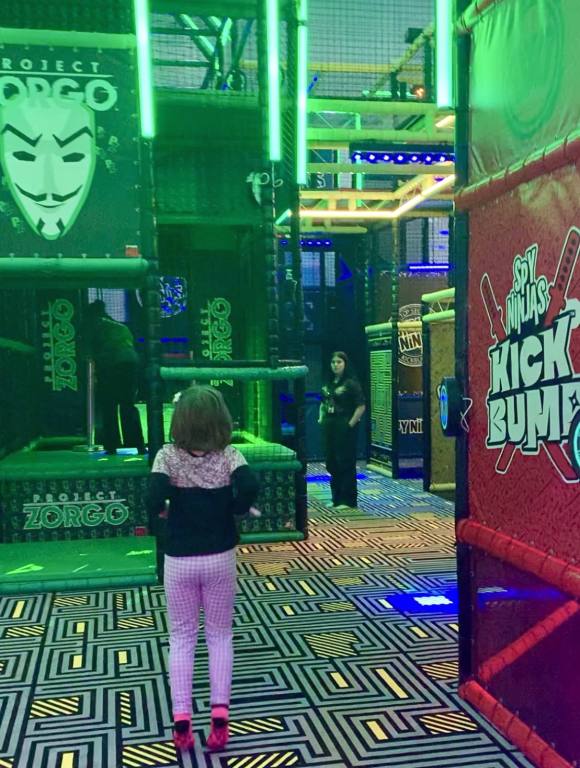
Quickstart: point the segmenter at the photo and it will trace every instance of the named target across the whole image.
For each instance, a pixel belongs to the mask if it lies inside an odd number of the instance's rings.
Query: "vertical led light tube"
[[[307,112],[308,80],[308,38],[307,15],[307,0],[299,0],[298,7],[297,52],[297,128],[296,137],[297,141],[296,174],[297,185],[307,185],[307,123],[308,117]]]
[[[436,53],[436,100],[438,108],[453,107],[453,0],[436,0],[436,43],[435,47]]]
[[[267,59],[268,69],[268,102],[269,158],[271,162],[277,162],[281,160],[281,129],[280,106],[280,81],[279,26],[278,0],[266,0]]]
[[[149,0],[134,0],[135,26],[137,42],[137,53],[139,82],[141,134],[143,138],[152,139],[155,135],[154,96],[153,91],[153,76],[151,46],[149,26]]]

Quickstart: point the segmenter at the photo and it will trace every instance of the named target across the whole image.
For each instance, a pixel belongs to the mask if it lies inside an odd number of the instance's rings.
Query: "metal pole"
[[[94,453],[103,450],[103,446],[95,444],[95,366],[94,362],[91,358],[87,363],[87,368],[86,375],[87,379],[86,394],[86,444],[74,446],[73,450],[80,452]]]
[[[94,361],[89,359],[87,367],[87,444],[88,451],[93,451],[95,448],[95,418],[94,395]]]

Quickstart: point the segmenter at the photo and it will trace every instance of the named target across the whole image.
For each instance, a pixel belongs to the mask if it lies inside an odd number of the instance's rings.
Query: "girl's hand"
[[[249,514],[252,517],[258,518],[262,516],[262,515],[261,511],[254,507],[250,507]]]

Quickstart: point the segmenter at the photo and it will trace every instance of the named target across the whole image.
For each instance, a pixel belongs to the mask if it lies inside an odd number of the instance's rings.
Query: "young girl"
[[[331,377],[327,386],[323,387],[323,400],[320,411],[319,420],[324,429],[326,456],[326,467],[331,477],[332,508],[339,510],[357,506],[356,454],[358,425],[365,411],[365,403],[362,389],[345,353],[341,351],[333,352],[331,360]]]
[[[238,539],[234,518],[248,513],[257,496],[258,483],[241,453],[231,446],[232,420],[221,394],[210,386],[193,386],[182,394],[176,405],[171,424],[172,444],[165,445],[158,453],[153,464],[148,501],[148,512],[155,528],[154,518],[164,514],[165,502],[169,500],[165,565],[165,588],[170,629],[169,673],[174,721],[173,735],[175,746],[185,750],[193,746],[192,721],[192,680],[200,607],[204,609],[206,640],[208,644],[211,700],[211,728],[207,743],[209,750],[224,749],[228,739],[228,718],[233,662],[233,614],[236,586],[236,562],[235,547]]]

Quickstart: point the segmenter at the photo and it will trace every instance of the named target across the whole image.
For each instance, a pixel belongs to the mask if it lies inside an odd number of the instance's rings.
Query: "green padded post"
[[[240,537],[241,544],[257,544],[281,542],[294,541],[301,541],[305,539],[305,537],[303,533],[299,531],[287,531],[283,532],[269,532],[259,533],[241,534]]]
[[[146,260],[141,258],[110,258],[106,259],[88,258],[45,258],[20,257],[16,258],[0,258],[0,283],[3,288],[29,288],[33,285],[44,288],[71,288],[91,286],[96,287],[112,287],[135,288],[143,284],[148,268]]]
[[[198,382],[225,378],[233,380],[244,381],[285,380],[301,378],[307,375],[309,369],[305,366],[285,366],[276,368],[251,367],[241,368],[215,367],[217,368],[175,367],[161,367],[161,378],[165,380],[184,381],[190,381],[194,380]]]

